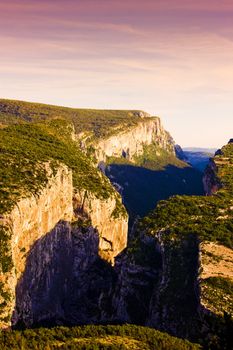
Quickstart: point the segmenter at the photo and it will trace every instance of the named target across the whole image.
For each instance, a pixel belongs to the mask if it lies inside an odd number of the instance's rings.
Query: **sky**
[[[163,124],[181,146],[212,147],[220,147],[233,137],[233,0],[85,0],[0,0],[0,97],[82,108],[121,109],[140,109],[161,117]]]

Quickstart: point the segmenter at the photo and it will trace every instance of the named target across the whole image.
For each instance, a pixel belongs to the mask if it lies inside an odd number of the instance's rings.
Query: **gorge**
[[[152,327],[176,336],[195,341],[220,335],[211,324],[211,320],[221,320],[225,313],[232,315],[232,266],[231,262],[232,246],[232,168],[233,150],[231,142],[217,153],[205,172],[204,181],[205,197],[202,182],[202,173],[176,157],[175,143],[169,133],[165,131],[159,118],[140,111],[105,111],[72,109],[14,101],[0,100],[0,134],[1,160],[5,167],[1,169],[1,202],[0,223],[1,227],[0,270],[0,328],[26,328],[34,326],[43,326],[93,324],[120,324],[128,323]],[[209,272],[217,259],[225,262],[226,270]],[[230,330],[224,324],[219,332],[222,334]],[[230,256],[226,262],[219,251]],[[228,301],[224,304],[219,302],[223,298]]]

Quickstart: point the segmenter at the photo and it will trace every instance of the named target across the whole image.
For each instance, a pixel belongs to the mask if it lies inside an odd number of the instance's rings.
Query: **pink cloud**
[[[74,0],[7,0],[0,0],[0,96],[76,106],[119,108],[135,108],[146,109],[150,112],[167,116],[172,131],[182,118],[192,118],[194,131],[197,116],[203,111],[215,117],[223,110],[229,120],[233,113],[232,103],[229,98],[233,92],[233,2],[225,0],[195,0]]]

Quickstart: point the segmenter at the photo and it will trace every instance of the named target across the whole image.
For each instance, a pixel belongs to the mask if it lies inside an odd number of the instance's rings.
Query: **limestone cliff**
[[[9,302],[4,305],[5,306],[1,313],[1,327],[8,326],[15,302],[15,290],[17,283],[25,268],[27,255],[34,243],[48,232],[61,220],[66,220],[71,221],[73,213],[72,200],[73,187],[72,182],[72,174],[66,166],[60,166],[55,176],[51,175],[51,170],[48,164],[46,164],[47,172],[49,179],[47,185],[37,196],[33,196],[29,198],[22,198],[9,214],[1,216],[1,226],[5,231],[9,231],[10,235],[8,244],[9,248],[8,257],[10,256],[12,261],[12,268],[5,274],[2,268],[0,277],[3,284],[4,294]]]
[[[144,145],[149,145],[155,142],[157,146],[170,152],[175,155],[174,141],[168,132],[162,126],[160,118],[156,117],[148,117],[148,116],[140,120],[137,125],[132,127],[121,130],[115,134],[99,141],[94,145],[95,151],[95,155],[99,163],[102,162],[106,162],[107,157],[122,157],[126,158],[131,161],[133,161],[134,156],[138,156],[142,154]]]
[[[39,317],[34,308],[33,298],[37,298],[40,287],[39,280],[44,286],[44,293],[49,296],[54,285],[53,279],[56,268],[52,268],[51,261],[54,261],[54,256],[59,257],[60,261],[56,264],[63,267],[57,271],[60,275],[59,280],[72,278],[67,273],[67,263],[63,264],[65,254],[72,265],[74,256],[72,252],[74,248],[71,241],[72,232],[78,231],[82,235],[82,227],[87,225],[83,220],[88,220],[88,228],[97,236],[95,248],[93,248],[93,256],[96,254],[113,265],[115,256],[119,254],[127,245],[127,229],[128,217],[121,204],[119,195],[113,191],[113,195],[105,199],[98,198],[93,194],[87,191],[83,192],[84,197],[73,188],[72,177],[72,172],[66,165],[60,165],[54,175],[51,169],[49,163],[45,163],[48,179],[47,185],[36,195],[20,199],[11,212],[1,216],[1,227],[4,232],[9,232],[8,239],[8,250],[5,257],[5,261],[10,261],[8,268],[4,267],[2,259],[2,268],[0,272],[1,302],[0,327],[8,327],[16,302],[16,309],[14,313],[13,321],[14,325],[20,320],[30,326]],[[46,317],[51,316],[55,317],[58,306],[54,301],[54,310],[47,313]],[[44,318],[43,307],[36,304]],[[30,288],[28,284],[28,270],[30,270]],[[48,279],[44,279],[46,267]],[[88,249],[92,251],[91,245]],[[55,253],[57,249],[61,250]]]
[[[114,199],[110,197],[104,201],[96,197],[92,194],[85,191],[79,191],[74,194],[74,210],[79,213],[87,215],[90,219],[93,227],[97,229],[99,233],[99,255],[105,260],[114,265],[114,258],[126,247],[127,243],[128,217],[127,213],[122,211],[122,209],[117,205],[121,200],[119,196]]]

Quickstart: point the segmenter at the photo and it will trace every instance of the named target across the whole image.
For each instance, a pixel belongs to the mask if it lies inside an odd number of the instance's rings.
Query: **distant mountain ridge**
[[[214,154],[218,148],[217,147],[215,148],[210,148],[194,147],[182,147],[183,151],[186,152],[200,152]]]
[[[184,149],[183,147],[183,154],[185,158],[185,160],[195,168],[200,171],[203,172],[208,164],[210,158],[213,157],[217,149],[211,148],[190,147],[189,147],[185,147]]]

